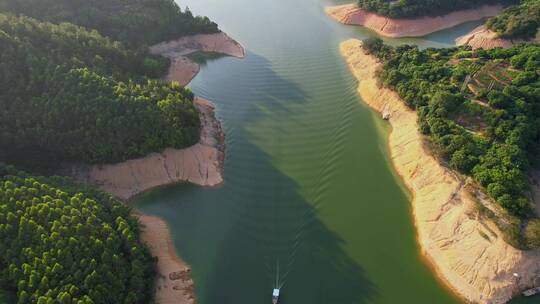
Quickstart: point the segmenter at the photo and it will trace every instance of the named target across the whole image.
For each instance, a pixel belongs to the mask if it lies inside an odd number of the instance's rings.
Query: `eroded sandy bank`
[[[157,257],[155,289],[155,294],[154,303],[159,304],[191,304],[195,302],[193,290],[194,284],[190,276],[191,271],[188,265],[176,255],[175,248],[170,235],[170,232],[166,223],[158,217],[138,214],[136,216],[143,227],[141,235],[141,240],[147,244],[150,249],[153,256]]]
[[[485,49],[489,49],[498,47],[507,48],[512,46],[517,43],[523,42],[523,40],[514,40],[499,38],[497,34],[489,29],[485,25],[481,25],[473,30],[469,33],[456,39],[456,43],[458,46],[465,45],[470,45],[474,49],[482,48]]]
[[[390,154],[394,167],[414,196],[412,203],[419,244],[423,253],[430,261],[441,278],[453,289],[469,301],[488,304],[504,303],[520,291],[532,287],[534,279],[540,274],[540,251],[520,251],[505,243],[498,228],[488,220],[479,218],[475,208],[475,199],[459,176],[439,163],[424,146],[422,137],[418,130],[416,113],[406,107],[397,94],[390,90],[378,87],[375,72],[381,66],[374,57],[363,52],[360,41],[352,39],[342,43],[340,49],[352,72],[359,82],[358,91],[364,101],[375,110],[388,114],[392,129],[389,139]],[[520,275],[519,281],[514,277],[513,272]]]
[[[187,56],[196,52],[216,53],[241,58],[245,57],[245,52],[243,48],[240,44],[223,32],[211,34],[199,34],[180,38],[176,40],[160,43],[150,47],[150,53],[163,56],[171,60],[171,65],[166,79],[177,81],[183,86],[187,85],[198,73],[200,69],[199,65],[188,58]]]
[[[222,176],[224,153],[224,136],[219,121],[215,118],[214,107],[209,101],[196,97],[194,103],[199,112],[201,123],[201,131],[199,143],[188,148],[182,149],[167,149],[161,153],[153,153],[143,158],[125,161],[121,163],[108,165],[78,166],[71,168],[71,175],[80,181],[94,186],[122,200],[127,200],[136,195],[156,187],[177,183],[188,182],[202,186],[216,186],[223,182]]]
[[[424,36],[443,29],[450,28],[463,23],[482,19],[488,17],[494,16],[502,10],[502,6],[483,6],[475,9],[463,10],[450,13],[446,15],[435,17],[425,17],[414,19],[393,19],[368,12],[358,8],[356,4],[348,4],[346,5],[333,6],[326,8],[326,13],[333,18],[342,23],[347,24],[364,26],[374,31],[380,35],[388,37],[415,37]]]

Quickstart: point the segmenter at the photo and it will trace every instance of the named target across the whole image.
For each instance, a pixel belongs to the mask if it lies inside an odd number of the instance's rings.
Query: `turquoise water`
[[[228,0],[180,0],[181,7],[189,6],[194,13],[207,15],[219,24],[221,28],[246,47],[246,59],[222,58],[208,61],[190,86],[197,95],[214,101],[226,134],[227,154],[225,164],[225,184],[217,188],[206,189],[190,185],[178,185],[156,190],[139,197],[134,204],[144,212],[162,217],[169,223],[178,252],[192,266],[198,302],[202,304],[228,303],[243,304],[268,303],[279,270],[283,304],[398,303],[410,304],[461,303],[436,278],[422,259],[417,247],[408,194],[391,168],[386,143],[389,126],[361,102],[356,91],[357,85],[339,53],[339,43],[347,38],[365,38],[374,34],[364,29],[340,25],[324,15],[324,7],[338,2],[319,0]],[[479,24],[471,23],[419,39],[389,39],[389,43],[414,43],[424,47],[449,47],[456,37]]]

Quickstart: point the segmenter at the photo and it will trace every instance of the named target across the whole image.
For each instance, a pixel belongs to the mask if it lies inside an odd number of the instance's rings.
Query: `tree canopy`
[[[426,16],[440,16],[454,11],[478,7],[484,5],[507,4],[516,2],[516,0],[478,0],[474,1],[466,0],[399,0],[395,1],[389,0],[358,0],[358,6],[364,10],[392,18],[412,18]]]
[[[539,31],[540,21],[540,0],[523,0],[521,4],[517,6],[513,6],[508,8],[498,15],[489,19],[487,23],[487,27],[496,32],[503,38],[516,38],[529,39],[537,37],[540,33]]]
[[[167,40],[175,39],[181,36],[199,33],[213,33],[218,31],[217,25],[206,17],[195,16],[187,9],[182,11],[174,0],[0,0],[0,11],[9,12],[20,14],[55,23],[67,22],[75,24],[91,29],[95,29],[101,34],[134,46],[139,46],[145,44],[152,44]]]
[[[49,178],[32,176],[0,164],[0,274],[7,288],[16,292],[19,304],[32,303],[44,304],[49,303],[146,303],[150,302],[154,277],[153,268],[154,261],[147,248],[139,241],[139,228],[137,220],[131,216],[129,208],[107,195],[77,184],[66,178],[56,177]]]
[[[89,31],[71,24],[56,25],[25,17],[18,17],[0,14],[0,127],[0,159],[17,164],[32,162],[29,167],[42,163],[51,164],[66,160],[93,163],[107,163],[121,161],[160,151],[168,147],[181,148],[194,144],[198,140],[199,124],[198,114],[192,103],[193,93],[174,84],[148,78],[162,72],[164,66],[161,59],[125,48],[122,44],[103,37],[94,31]]]

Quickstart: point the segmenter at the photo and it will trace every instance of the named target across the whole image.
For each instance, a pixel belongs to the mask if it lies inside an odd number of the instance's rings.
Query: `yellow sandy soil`
[[[223,32],[211,34],[199,34],[190,36],[186,36],[172,41],[159,43],[149,48],[152,54],[164,56],[171,60],[171,65],[166,79],[177,81],[183,86],[187,85],[198,73],[200,69],[200,65],[192,61],[186,56],[199,51],[205,52],[218,53],[239,58],[245,57],[245,52],[243,48],[240,44]]]
[[[496,225],[487,220],[479,218],[473,206],[479,198],[471,193],[457,174],[441,165],[424,146],[422,137],[418,130],[416,113],[407,108],[397,94],[390,90],[378,87],[375,72],[381,65],[373,56],[365,54],[361,48],[361,41],[353,39],[342,43],[340,49],[352,72],[359,82],[358,92],[368,105],[379,112],[386,111],[393,129],[389,137],[389,144],[393,165],[414,196],[412,203],[420,248],[423,253],[433,265],[440,277],[453,289],[469,301],[488,304],[504,303],[522,290],[532,287],[534,279],[540,274],[540,251],[520,251],[505,243]],[[516,280],[512,273],[518,273],[522,279]]]
[[[326,8],[326,13],[338,21],[345,24],[364,26],[374,31],[380,35],[388,37],[415,37],[424,36],[437,31],[455,26],[466,22],[478,20],[488,17],[494,16],[502,10],[502,6],[483,6],[475,9],[463,10],[450,13],[446,15],[435,17],[424,17],[413,19],[393,19],[365,11],[358,8],[356,4],[348,4],[336,6]]]
[[[522,40],[512,40],[499,38],[496,33],[488,29],[485,25],[481,25],[469,33],[456,39],[456,45],[463,45],[467,44],[471,46],[474,50],[480,48],[489,49],[499,47],[507,48],[512,46],[517,43],[522,42]]]
[[[175,248],[170,235],[170,232],[166,223],[158,217],[143,215],[136,215],[143,228],[141,238],[149,247],[153,256],[157,257],[158,260],[156,269],[157,273],[155,284],[155,297],[154,299],[156,304],[194,304],[193,282],[189,275],[191,271],[188,265],[177,256],[175,252]]]

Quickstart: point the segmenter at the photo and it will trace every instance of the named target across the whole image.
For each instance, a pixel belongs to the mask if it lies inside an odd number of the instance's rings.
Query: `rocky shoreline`
[[[422,137],[418,130],[416,113],[408,108],[395,92],[378,86],[375,72],[382,66],[373,56],[364,53],[359,40],[352,39],[342,43],[340,49],[352,72],[359,82],[358,91],[364,102],[378,112],[385,112],[393,130],[389,137],[390,154],[394,167],[414,197],[412,203],[419,244],[422,252],[434,267],[439,277],[452,289],[468,301],[485,304],[505,303],[525,289],[532,288],[540,274],[540,251],[523,251],[513,248],[504,241],[502,233],[492,221],[481,216],[477,210],[482,198],[469,187],[466,180],[451,170],[442,166],[424,145]],[[514,277],[515,272],[520,278]]]
[[[326,14],[344,24],[364,26],[374,31],[378,34],[387,37],[397,38],[402,37],[420,37],[467,22],[479,20],[496,15],[504,8],[498,5],[482,6],[477,8],[452,12],[446,15],[434,17],[423,17],[412,19],[394,19],[361,10],[356,4],[348,4],[344,5],[334,6],[326,8]]]

